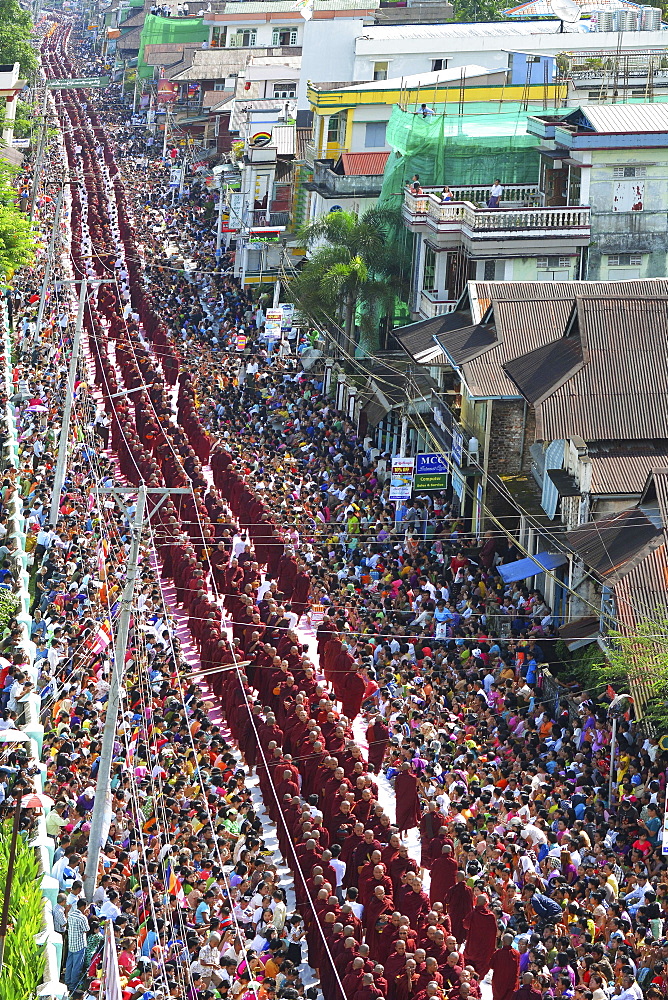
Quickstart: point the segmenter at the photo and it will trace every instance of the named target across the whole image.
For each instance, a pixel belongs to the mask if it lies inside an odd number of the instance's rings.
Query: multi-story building
[[[665,226],[665,205],[668,199],[668,105],[660,103],[586,106],[569,113],[529,116],[526,130],[536,138],[537,172],[534,184],[506,185],[499,208],[487,208],[490,186],[452,189],[452,201],[444,202],[439,187],[405,191],[403,210],[404,223],[415,236],[412,309],[424,318],[448,311],[457,300],[467,279],[565,281],[576,279],[597,280],[668,276],[668,237]]]

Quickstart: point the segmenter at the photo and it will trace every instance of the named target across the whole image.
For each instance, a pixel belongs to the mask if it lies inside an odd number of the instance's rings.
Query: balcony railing
[[[537,184],[530,185],[504,185],[504,193],[503,202],[505,208],[540,207],[543,202],[543,197]],[[489,196],[490,189],[488,185],[450,187],[454,201],[470,202],[477,207],[486,207]],[[434,194],[440,199],[441,188],[428,188],[426,194]]]
[[[512,207],[488,208],[479,207],[469,201],[442,202],[435,194],[414,194],[407,190],[404,199],[404,218],[414,225],[425,225],[435,231],[443,233],[462,231],[477,237],[493,237],[505,232],[519,233],[523,231],[536,234],[541,231],[552,232],[586,230],[590,227],[590,208],[575,206],[516,208]]]
[[[290,216],[289,211],[277,212],[273,211],[269,213],[269,219],[267,219],[267,212],[263,209],[254,209],[252,213],[252,226],[256,227],[287,226]]]
[[[458,300],[447,298],[447,292],[442,293],[443,297],[439,297],[439,293],[422,290],[420,295],[419,312],[426,318],[432,318],[454,310]]]

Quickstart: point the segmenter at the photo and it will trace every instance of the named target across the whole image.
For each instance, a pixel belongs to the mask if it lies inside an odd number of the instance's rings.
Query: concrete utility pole
[[[58,520],[61,493],[65,476],[67,461],[67,452],[74,390],[78,366],[81,336],[83,327],[84,309],[88,286],[88,279],[81,279],[81,284],[74,337],[68,375],[56,466],[51,501],[49,523],[55,527]]]
[[[48,104],[48,90],[47,83],[45,80],[44,87],[44,95],[42,109],[42,121],[33,177],[33,182],[30,205],[29,222],[33,221],[35,209],[44,152],[46,137],[46,131],[47,123],[46,116]]]
[[[121,601],[115,640],[112,670],[105,722],[89,837],[87,861],[84,876],[84,890],[86,899],[90,902],[95,891],[106,816],[110,791],[111,770],[120,703],[120,697],[139,560],[139,553],[145,516],[147,495],[157,495],[161,497],[151,510],[154,515],[168,496],[176,494],[192,494],[192,488],[147,487],[143,483],[138,487],[115,487],[100,488],[99,493],[113,493],[122,508],[124,504],[123,496],[137,494],[137,504],[133,521],[131,546],[127,562],[126,580]]]
[[[122,598],[117,630],[108,700],[90,830],[88,852],[84,878],[84,888],[86,899],[90,902],[95,891],[104,824],[110,792],[110,777],[120,700],[120,696],[137,573],[142,529],[144,521],[146,501],[146,488],[143,484],[138,487],[137,504],[133,524],[133,536],[127,563],[126,581]]]
[[[167,152],[168,137],[169,125],[169,120],[170,112],[169,107],[167,107],[165,113],[164,133],[163,142],[162,159],[165,160]]]
[[[62,187],[57,199],[51,237],[49,245],[47,258],[41,290],[36,324],[37,328],[37,335],[41,331],[46,301],[47,290],[50,280],[53,263],[56,239],[58,234],[64,191]]]

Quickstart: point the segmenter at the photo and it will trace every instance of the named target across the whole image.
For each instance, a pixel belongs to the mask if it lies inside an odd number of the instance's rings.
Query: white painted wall
[[[297,97],[299,110],[307,110],[309,106],[306,97],[307,83],[346,82],[354,82],[355,39],[364,32],[364,24],[361,18],[336,18],[327,20],[313,19],[305,22],[303,28],[303,46],[301,75]]]
[[[560,33],[531,30],[530,23],[525,27],[511,24],[506,32],[500,24],[491,25],[493,33],[476,30],[476,26],[450,24],[417,26],[366,27],[356,40],[352,82],[372,81],[374,62],[388,62],[388,79],[431,72],[433,58],[447,59],[449,68],[475,63],[490,69],[508,69],[508,53],[514,51],[554,56],[563,51],[591,51],[593,55],[601,51],[615,51],[620,43],[622,52],[647,48],[662,48],[668,52],[668,31],[611,33],[597,32]]]

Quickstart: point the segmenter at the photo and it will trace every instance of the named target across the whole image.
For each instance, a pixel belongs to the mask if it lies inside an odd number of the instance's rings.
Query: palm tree
[[[393,307],[395,296],[405,288],[408,271],[405,253],[399,238],[402,227],[397,212],[373,207],[359,217],[355,212],[341,211],[328,214],[302,230],[300,235],[313,251],[300,273],[291,280],[290,289],[297,303],[313,318],[325,322],[334,317],[343,328],[344,348],[351,352],[358,343],[365,354],[377,346],[376,330],[379,312],[387,312]]]

